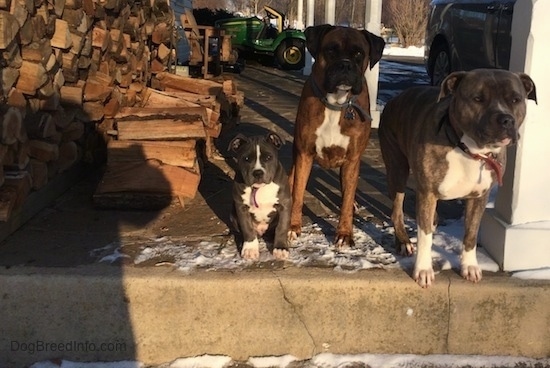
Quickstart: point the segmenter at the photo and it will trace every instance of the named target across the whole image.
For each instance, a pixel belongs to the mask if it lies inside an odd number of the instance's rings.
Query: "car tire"
[[[295,70],[300,69],[304,66],[305,62],[305,49],[304,44],[301,40],[293,39],[286,40],[277,47],[275,54],[278,63],[282,69],[291,70]]]
[[[451,63],[450,54],[448,50],[448,46],[441,43],[434,46],[433,52],[431,75],[431,83],[433,86],[437,86],[441,85],[442,81],[451,73]]]

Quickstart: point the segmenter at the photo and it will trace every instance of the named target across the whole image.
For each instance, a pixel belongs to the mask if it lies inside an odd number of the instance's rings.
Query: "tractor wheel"
[[[304,44],[301,40],[293,39],[288,39],[279,45],[275,53],[276,58],[278,62],[282,69],[293,70],[301,69],[305,63],[305,49]]]

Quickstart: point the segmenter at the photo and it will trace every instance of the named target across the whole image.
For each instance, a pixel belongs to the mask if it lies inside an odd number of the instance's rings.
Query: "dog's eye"
[[[245,162],[249,162],[251,161],[251,157],[249,156],[244,156],[243,159]]]
[[[264,157],[264,161],[270,161],[272,158],[272,156],[270,155],[265,155]]]
[[[511,101],[513,104],[517,104],[521,102],[521,98],[517,96],[513,96],[515,97],[512,97]]]
[[[477,95],[479,96],[474,96],[473,99],[475,102],[480,103],[484,102],[484,100],[483,96],[481,96]]]

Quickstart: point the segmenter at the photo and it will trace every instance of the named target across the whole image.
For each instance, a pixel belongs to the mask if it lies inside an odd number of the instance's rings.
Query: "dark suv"
[[[511,41],[511,27],[513,11],[515,0],[433,0],[430,5],[430,11],[426,35],[425,62],[427,71],[433,85],[439,85],[444,78],[451,72],[461,70],[471,70],[477,68],[493,68],[508,69],[509,65]]]

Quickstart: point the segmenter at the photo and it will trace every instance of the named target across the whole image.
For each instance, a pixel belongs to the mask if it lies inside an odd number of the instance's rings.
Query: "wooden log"
[[[39,88],[47,82],[48,78],[47,72],[42,64],[25,61],[23,61],[20,70],[20,75],[17,81],[16,88],[25,94],[30,95],[34,95]]]
[[[39,112],[27,115],[25,119],[24,124],[26,131],[29,137],[35,139],[42,139],[52,137],[56,134],[56,126],[51,114],[43,111],[39,111]]]
[[[20,27],[19,23],[13,15],[6,11],[0,11],[0,49],[6,49],[13,41],[17,35],[19,31]]]
[[[55,169],[57,173],[61,173],[67,170],[77,163],[79,159],[79,152],[77,144],[73,141],[67,141],[69,142],[64,142],[59,145],[59,155],[58,159],[52,162],[51,165],[55,165]]]
[[[29,172],[31,176],[32,180],[32,187],[34,190],[38,190],[45,186],[48,182],[48,170],[47,163],[39,160],[34,159],[30,159],[29,168]]]
[[[57,160],[59,157],[59,148],[57,144],[53,144],[42,140],[31,139],[29,140],[30,148],[29,154],[31,158],[35,158],[39,160],[44,162],[48,162],[53,160]]]
[[[85,117],[85,121],[90,122],[94,122],[99,121],[104,118],[105,114],[104,107],[103,103],[99,102],[84,102],[82,107]]]
[[[9,173],[5,173],[5,179],[4,184],[0,189],[0,221],[8,221],[14,210],[20,208],[31,191],[32,185],[32,179],[27,171],[22,171],[21,172]]]
[[[2,88],[1,92],[2,96],[8,95],[14,85],[15,85],[20,73],[18,69],[9,67],[0,69],[0,83],[2,84]]]
[[[84,134],[85,130],[85,126],[84,123],[78,120],[73,120],[69,125],[62,130],[62,134],[61,141],[64,142],[72,141],[76,141],[82,138]]]
[[[26,169],[30,161],[29,150],[30,150],[30,146],[28,141],[24,142],[18,142],[10,146],[7,151],[3,161],[3,165],[5,170],[13,170],[17,171]]]
[[[24,60],[33,62],[40,63],[45,66],[47,65],[50,58],[53,53],[52,50],[51,45],[48,39],[42,39],[39,41],[30,43],[30,44],[21,48],[21,55]]]
[[[166,193],[184,197],[185,198],[194,198],[196,194],[200,180],[200,174],[187,169],[169,165],[164,165],[156,160],[150,160],[143,162],[125,162],[108,165],[105,173],[95,194],[108,193],[130,192],[137,193]],[[140,177],[140,181],[135,179]]]
[[[100,50],[104,52],[109,46],[110,42],[110,38],[109,31],[108,31],[97,26],[93,28],[92,33],[92,46],[100,49]]]
[[[84,91],[84,101],[88,101],[105,102],[111,94],[113,90],[111,86],[93,82],[89,79],[86,84]]]
[[[64,20],[60,19],[55,19],[55,31],[52,37],[51,42],[52,47],[54,47],[65,50],[71,47],[73,43],[73,40],[69,28],[68,22]]]
[[[162,87],[169,87],[189,92],[206,95],[217,95],[223,90],[223,86],[219,83],[214,81],[180,76],[166,72],[156,74],[156,78],[159,80]]]
[[[160,119],[164,118],[179,119],[177,118],[187,119],[191,116],[200,115],[204,121],[207,117],[206,108],[199,106],[195,106],[182,109],[179,107],[124,107],[120,109],[114,117],[116,119],[120,121],[126,120],[147,119]]]
[[[143,161],[151,159],[155,159],[165,164],[182,167],[193,168],[196,163],[196,140],[172,141],[132,141],[112,140],[107,144],[108,154],[108,164],[120,162]]]
[[[60,91],[61,102],[63,105],[82,106],[83,104],[83,90],[81,87],[61,86]]]
[[[1,143],[3,144],[10,145],[15,143],[19,140],[22,140],[22,134],[23,120],[21,112],[18,108],[13,107],[9,107],[0,115],[1,123],[0,121],[1,131]]]
[[[184,121],[181,119],[165,119],[147,120],[143,121],[137,120],[119,121],[117,124],[118,136],[120,140],[179,140],[193,138],[206,138],[206,134],[202,117],[196,115],[189,118]]]

